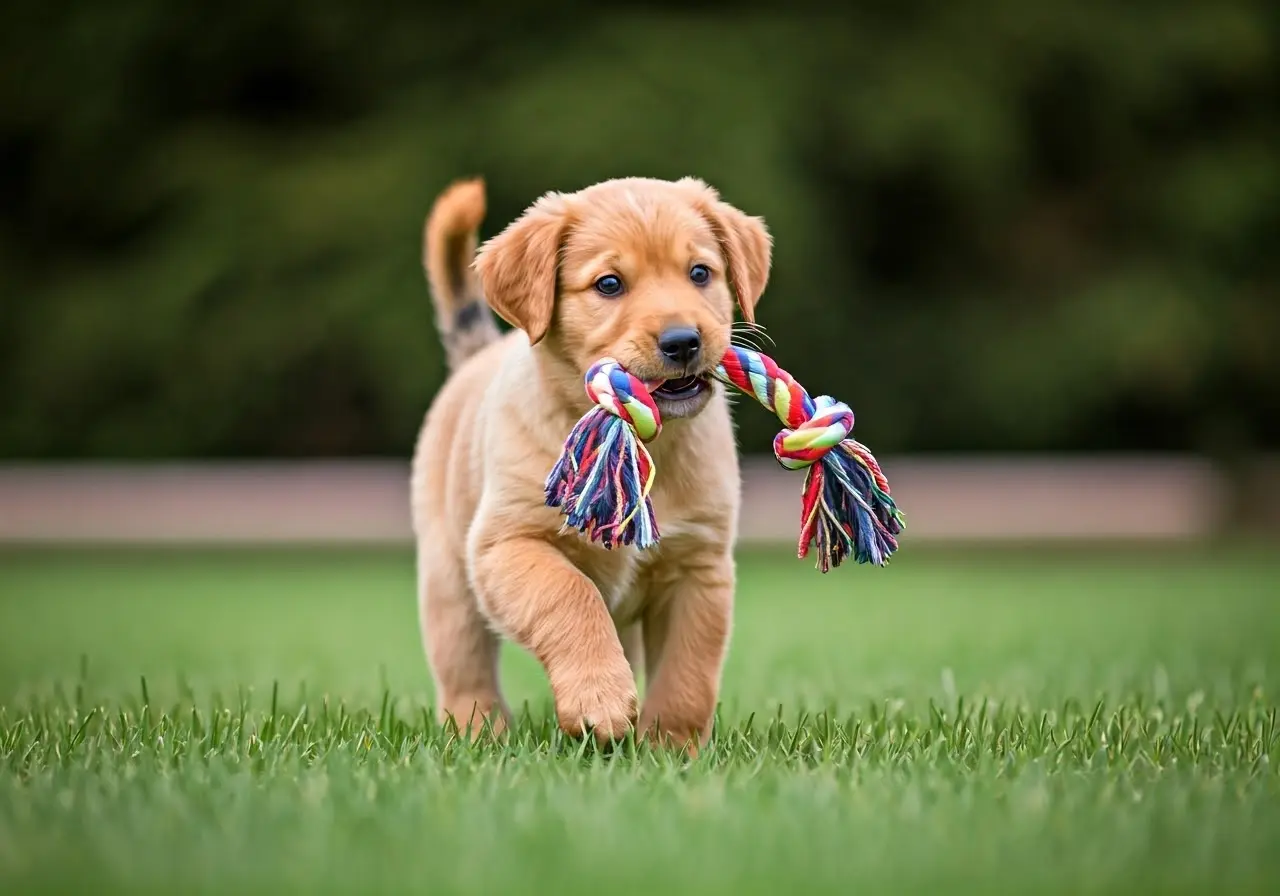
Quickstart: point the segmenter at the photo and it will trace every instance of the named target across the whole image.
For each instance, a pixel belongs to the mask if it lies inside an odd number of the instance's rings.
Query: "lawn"
[[[472,747],[427,722],[430,686],[417,632],[412,554],[404,551],[0,552],[0,892],[286,892],[563,893],[1262,892],[1280,876],[1280,783],[1275,760],[1280,664],[1280,554],[1271,547],[948,550],[907,545],[889,568],[846,567],[825,577],[785,552],[741,556],[738,617],[714,745],[692,764],[641,747],[605,757],[559,737],[549,722],[548,691],[535,664],[514,650],[504,658],[508,695],[528,712],[507,744]]]

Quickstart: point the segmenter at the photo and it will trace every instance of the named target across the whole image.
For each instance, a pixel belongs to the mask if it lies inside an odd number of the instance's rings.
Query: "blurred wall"
[[[1280,446],[1280,71],[1273,6],[1265,0],[1105,4],[1062,0],[844,4],[845,13],[733,12],[728,4],[586,12],[566,6],[286,3],[187,5],[148,0],[72,3],[10,2],[0,38],[0,457],[103,458],[403,455],[444,371],[418,262],[421,220],[435,193],[456,176],[481,172],[490,182],[491,234],[540,194],[618,175],[703,176],[735,204],[768,220],[777,241],[773,281],[760,310],[781,361],[812,389],[844,398],[859,414],[858,436],[878,452],[1174,449],[1232,455]],[[764,413],[739,412],[744,447],[766,451],[775,426]]]

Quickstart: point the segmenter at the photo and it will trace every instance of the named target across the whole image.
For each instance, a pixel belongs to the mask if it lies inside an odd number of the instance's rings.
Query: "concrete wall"
[[[346,461],[147,465],[0,465],[0,543],[409,543],[408,463]],[[1181,457],[1028,458],[983,456],[970,458],[881,458],[883,467],[910,527],[903,540],[1195,538],[1233,527],[1237,499],[1226,475],[1203,460]],[[744,461],[744,503],[741,526],[743,541],[792,541],[797,533],[801,474],[785,471],[768,457]],[[1265,481],[1280,482],[1271,465]]]

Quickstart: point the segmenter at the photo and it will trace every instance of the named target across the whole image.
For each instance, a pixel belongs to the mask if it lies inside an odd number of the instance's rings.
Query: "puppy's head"
[[[735,301],[747,321],[754,322],[754,309],[768,281],[772,241],[762,221],[736,210],[701,180],[687,178],[674,182],[640,178],[606,181],[572,194],[551,193],[538,200],[517,220],[483,246],[475,263],[488,301],[500,316],[582,375],[595,360],[610,355],[648,385],[665,419],[693,416],[705,406],[711,394],[709,375],[729,346]]]

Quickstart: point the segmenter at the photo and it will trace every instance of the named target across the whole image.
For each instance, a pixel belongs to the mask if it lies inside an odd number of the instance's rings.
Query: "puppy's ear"
[[[496,313],[511,325],[524,331],[533,345],[544,338],[551,324],[557,289],[559,253],[568,220],[568,206],[561,194],[550,193],[540,198],[501,233],[487,241],[479,250],[474,264],[487,300]]]
[[[754,311],[767,285],[771,266],[772,238],[761,218],[750,216],[720,199],[716,190],[697,178],[683,178],[678,183],[692,193],[695,207],[707,219],[716,235],[727,265],[730,282],[745,320],[754,323]]]

